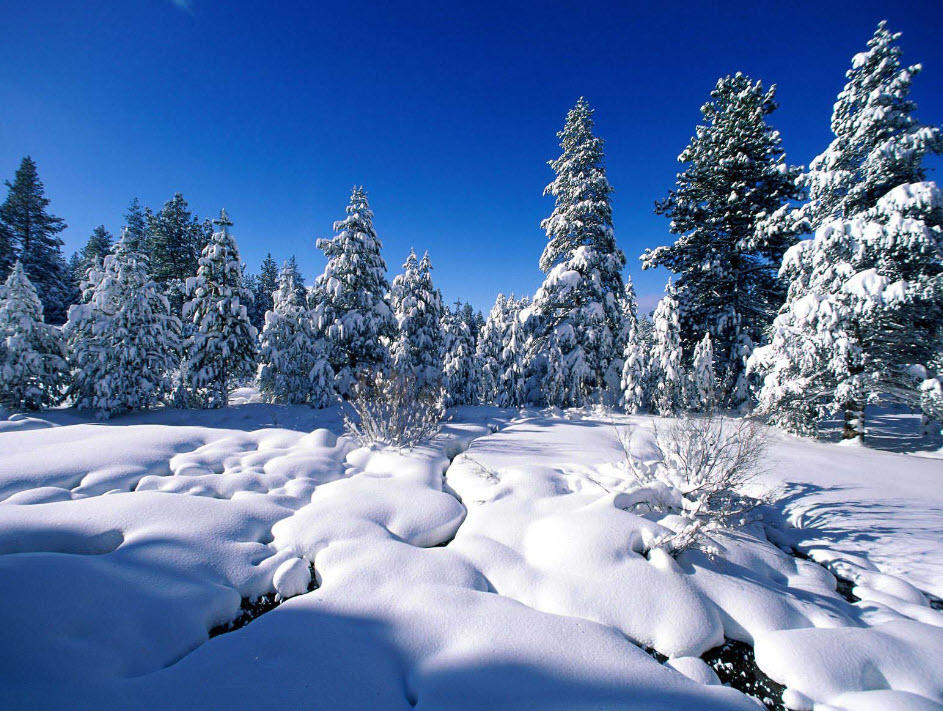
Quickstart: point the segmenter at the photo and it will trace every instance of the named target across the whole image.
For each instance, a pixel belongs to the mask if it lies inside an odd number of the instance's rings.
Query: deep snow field
[[[943,598],[943,462],[936,451],[887,451],[806,440],[774,432],[763,487],[778,490],[779,500],[759,521],[734,534],[715,536],[716,553],[687,550],[676,559],[645,550],[663,529],[655,519],[625,511],[629,487],[617,430],[631,431],[631,450],[642,459],[652,452],[652,417],[462,408],[432,444],[403,452],[363,449],[343,436],[338,411],[259,404],[252,391],[241,391],[236,405],[221,411],[158,411],[125,416],[98,425],[69,410],[0,420],[0,709],[180,709],[761,709],[759,702],[719,682],[701,656],[733,639],[752,647],[760,670],[787,689],[781,695],[788,708],[851,711],[943,709],[943,613],[932,608],[924,592]],[[886,417],[892,433],[875,441],[892,449],[917,449],[893,435],[895,417]]]

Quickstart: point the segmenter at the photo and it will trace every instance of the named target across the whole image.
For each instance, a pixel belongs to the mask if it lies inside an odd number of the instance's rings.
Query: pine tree
[[[35,162],[28,155],[22,161],[15,175],[14,182],[5,181],[9,194],[0,208],[0,262],[9,262],[14,255],[18,258],[41,300],[48,323],[59,324],[63,322],[71,293],[68,266],[61,252],[63,242],[59,235],[67,226],[61,218],[51,215],[46,211],[50,201],[45,197],[43,184],[39,178]],[[13,255],[3,243],[11,241],[13,245]]]
[[[795,181],[799,171],[786,165],[779,133],[766,124],[766,119],[777,107],[774,84],[768,90],[739,73],[720,79],[701,111],[705,120],[678,159],[686,166],[666,200],[656,204],[656,213],[667,215],[671,221],[670,231],[680,237],[674,244],[646,251],[642,256],[643,269],[664,266],[677,275],[676,286],[680,308],[682,344],[692,349],[707,331],[715,343],[716,368],[721,375],[720,397],[731,407],[743,406],[745,396],[745,360],[760,341],[783,300],[786,286],[776,276],[784,253],[797,239],[788,229],[765,229],[766,219],[799,194]]]
[[[654,342],[651,353],[651,375],[653,384],[653,404],[656,411],[663,416],[676,415],[683,405],[683,386],[682,353],[679,310],[676,292],[670,279],[665,294],[660,301],[653,315]]]
[[[432,267],[427,252],[420,263],[411,249],[401,273],[394,279],[390,294],[390,300],[398,325],[398,334],[391,347],[391,354],[394,366],[399,373],[413,377],[418,388],[438,388],[441,383],[444,353],[444,335],[441,322],[443,314],[441,294],[434,288],[431,275]]]
[[[113,250],[113,240],[112,236],[103,225],[99,225],[93,231],[85,245],[78,254],[78,258],[75,263],[69,262],[74,269],[72,273],[72,278],[77,287],[84,281],[87,270],[94,267],[100,267],[105,257]]]
[[[621,382],[621,393],[620,404],[628,414],[635,414],[648,407],[648,366],[647,351],[642,343],[638,315],[637,299],[630,277],[626,282],[623,303],[623,313],[626,331]]]
[[[261,263],[259,274],[251,277],[247,284],[252,289],[254,296],[253,304],[250,310],[250,320],[259,331],[264,327],[266,313],[274,309],[274,293],[279,287],[279,270],[270,252]]]
[[[179,310],[185,299],[185,281],[197,271],[202,246],[209,241],[213,230],[192,214],[186,201],[178,192],[157,213],[150,216],[148,228],[150,235],[150,266],[153,279],[163,286],[175,313]]]
[[[874,207],[882,196],[899,185],[924,181],[926,172],[921,162],[927,154],[943,154],[943,139],[938,128],[921,124],[913,115],[916,106],[909,96],[913,78],[922,70],[919,64],[902,68],[900,62],[902,51],[896,43],[901,34],[889,32],[883,20],[868,43],[868,49],[852,58],[852,67],[846,74],[848,81],[835,103],[831,123],[834,139],[826,150],[812,161],[808,172],[801,176],[799,183],[808,189],[809,201],[793,218],[803,223],[807,231],[817,229],[830,219],[852,218]]]
[[[481,329],[476,350],[476,357],[478,361],[481,373],[481,402],[485,404],[494,404],[498,403],[502,371],[501,365],[505,334],[508,327],[508,299],[502,294],[498,294],[494,305]]]
[[[626,260],[614,240],[610,196],[612,191],[605,174],[602,140],[593,135],[592,110],[582,97],[568,114],[564,129],[558,134],[563,151],[559,159],[549,162],[557,177],[544,191],[556,199],[554,211],[541,224],[549,239],[540,260],[540,267],[548,275],[534,298],[531,367],[539,371],[550,350],[555,347],[560,350],[568,384],[566,405],[581,405],[595,391],[602,399],[608,390],[618,391],[624,345],[624,333],[620,303],[623,288],[621,272]]]
[[[864,407],[880,399],[917,408],[929,405],[924,399],[943,364],[943,197],[935,184],[926,182],[899,186],[882,198],[874,208],[853,219],[829,221],[817,230],[814,239],[801,242],[787,252],[781,273],[791,281],[788,299],[774,323],[772,342],[755,354],[750,364],[764,376],[757,409],[778,425],[801,434],[815,434],[818,421],[834,410],[845,412],[844,439],[864,438]]]
[[[149,228],[153,216],[149,208],[142,207],[138,199],[134,197],[125,215],[125,226],[122,237],[127,243],[128,249],[146,255],[150,253],[151,239]]]
[[[150,407],[162,402],[172,389],[171,373],[179,366],[180,322],[170,311],[169,303],[158,285],[149,278],[145,255],[133,249],[138,240],[125,235],[100,264],[89,268],[82,303],[71,307],[65,329],[69,336],[70,363],[73,371],[73,384],[69,394],[74,395],[76,407],[94,409],[103,417],[126,411]]]
[[[185,343],[184,377],[187,391],[201,407],[223,407],[228,404],[229,392],[234,381],[253,376],[255,369],[257,331],[249,321],[248,308],[252,302],[253,294],[244,288],[242,280],[242,267],[236,242],[228,228],[232,225],[224,209],[214,223],[219,227],[202,251],[196,276],[187,280],[187,291],[193,298],[183,306],[183,316],[194,328]]]
[[[396,322],[387,299],[389,285],[386,279],[386,265],[381,255],[382,245],[373,227],[373,214],[369,207],[366,191],[359,187],[354,187],[347,210],[347,218],[334,224],[337,235],[331,239],[318,239],[317,245],[325,254],[328,260],[323,274],[318,277],[315,287],[320,296],[316,311],[316,321],[329,341],[329,357],[337,379],[337,390],[343,397],[349,395],[358,371],[385,368],[388,357],[387,342],[396,336]]]
[[[476,349],[481,330],[484,325],[484,318],[481,312],[474,309],[470,303],[464,303],[461,308],[461,315],[462,319],[468,328],[472,336]]]
[[[527,361],[530,350],[530,338],[524,322],[524,312],[531,308],[531,303],[527,297],[516,301],[512,295],[507,302],[507,326],[504,330],[500,363],[501,372],[497,405],[504,407],[518,407],[535,398],[529,396],[527,387],[528,373]]]
[[[61,401],[66,383],[67,370],[64,343],[59,329],[44,322],[42,304],[21,263],[17,260],[0,291],[0,405],[12,409],[36,409],[57,404]]]
[[[445,403],[447,407],[471,404],[477,402],[480,396],[481,376],[475,354],[474,338],[470,329],[463,316],[461,302],[456,301],[454,309],[447,309],[443,315],[442,328],[444,335],[444,352],[443,375],[445,391]]]
[[[307,307],[297,288],[297,268],[289,262],[283,267],[279,280],[279,286],[274,295],[274,308],[267,312],[262,333],[257,380],[260,391],[266,401],[294,404],[308,403],[319,408],[328,406],[334,399],[333,387],[334,375],[326,358],[324,346],[307,314]]]
[[[710,335],[707,332],[695,348],[689,382],[688,407],[696,412],[710,412],[714,407],[716,400],[716,379],[713,362],[713,347]]]

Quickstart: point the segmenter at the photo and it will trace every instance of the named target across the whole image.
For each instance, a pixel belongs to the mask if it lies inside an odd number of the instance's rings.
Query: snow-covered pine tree
[[[785,296],[786,286],[776,276],[784,253],[795,241],[795,235],[787,229],[760,229],[766,218],[800,193],[795,183],[799,169],[787,167],[779,133],[766,124],[766,119],[777,107],[774,85],[767,89],[740,73],[719,79],[709,102],[700,108],[705,121],[677,160],[687,165],[665,201],[656,204],[656,213],[670,217],[670,232],[680,236],[674,244],[645,251],[641,258],[645,269],[664,266],[677,275],[676,286],[680,309],[683,347],[690,349],[709,331],[715,343],[715,367],[721,378],[719,397],[731,408],[745,404],[745,361],[754,345],[759,343]]]
[[[809,201],[791,219],[799,221],[807,231],[814,231],[831,219],[854,217],[874,207],[880,198],[897,186],[924,181],[926,172],[922,164],[925,155],[943,153],[943,138],[938,127],[921,124],[913,115],[917,105],[909,98],[913,78],[922,70],[920,64],[901,68],[901,49],[896,43],[901,34],[889,32],[883,20],[868,43],[868,49],[852,58],[852,68],[845,74],[848,80],[834,105],[831,128],[835,138],[824,152],[812,161],[808,172],[800,176],[799,183],[808,189]]]
[[[224,209],[219,217],[214,223],[219,227],[202,251],[196,276],[187,279],[186,290],[193,298],[183,306],[183,318],[191,324],[192,330],[186,340],[183,370],[184,382],[192,402],[202,407],[223,407],[228,404],[229,392],[235,380],[254,376],[257,332],[249,320],[248,310],[254,295],[243,287],[242,270],[237,243],[228,228],[232,225]]]
[[[415,252],[411,249],[400,275],[394,278],[390,293],[390,299],[398,327],[398,333],[390,349],[394,367],[398,373],[413,377],[417,388],[431,388],[438,389],[442,381],[444,350],[444,333],[442,327],[443,308],[441,294],[433,285],[431,262],[426,252],[421,262],[417,258]]]
[[[620,404],[627,413],[634,414],[649,407],[648,388],[648,362],[647,351],[642,343],[639,325],[637,300],[631,278],[627,278],[625,286],[625,293],[623,301],[623,314],[626,332],[621,383],[621,393]]]
[[[659,302],[653,315],[653,335],[654,341],[651,353],[651,375],[653,386],[652,396],[654,409],[662,416],[676,415],[681,409],[683,404],[683,386],[682,349],[678,300],[672,283],[669,279],[665,295]]]
[[[359,370],[373,370],[386,367],[388,356],[388,341],[396,336],[396,321],[386,297],[390,289],[386,277],[386,265],[381,255],[382,245],[376,234],[366,192],[360,187],[354,187],[345,219],[334,224],[337,235],[330,239],[318,239],[317,245],[327,256],[327,265],[315,284],[319,302],[316,307],[315,320],[330,343],[329,357],[336,376],[337,391],[346,398],[350,393],[351,385]]]
[[[52,324],[61,324],[64,320],[72,293],[68,265],[61,252],[63,242],[59,235],[67,226],[63,220],[46,212],[50,201],[45,196],[43,184],[39,177],[35,162],[28,156],[22,160],[12,183],[5,181],[8,191],[7,198],[0,207],[0,262],[18,258],[42,302],[46,321]],[[13,254],[1,243],[12,240]]]
[[[333,373],[327,360],[324,345],[308,316],[306,304],[297,287],[297,267],[287,262],[281,271],[278,288],[274,294],[274,308],[267,312],[261,338],[257,380],[260,391],[266,401],[295,404],[307,403],[318,408],[326,407],[334,400]]]
[[[527,297],[517,300],[513,295],[506,301],[507,315],[507,326],[504,330],[500,362],[500,374],[497,404],[502,407],[518,407],[523,405],[529,400],[527,391],[528,369],[527,362],[530,349],[528,332],[525,321],[532,305]]]
[[[706,333],[701,341],[697,343],[694,351],[690,376],[688,382],[688,407],[692,410],[698,412],[710,412],[716,404],[716,377],[713,362],[713,346],[710,335]]]
[[[250,320],[259,331],[264,327],[266,313],[274,309],[274,293],[279,287],[279,272],[276,262],[269,252],[261,263],[259,275],[255,275],[251,285],[254,296],[252,307],[250,311]]]
[[[95,228],[82,249],[77,253],[78,257],[72,265],[74,269],[71,275],[73,280],[77,287],[85,280],[88,269],[95,267],[100,267],[105,257],[113,250],[113,237],[102,224]]]
[[[149,216],[150,250],[150,266],[152,277],[163,286],[171,304],[172,310],[177,314],[186,298],[185,281],[197,272],[202,247],[211,240],[212,228],[192,214],[186,201],[180,193],[176,193],[158,212]]]
[[[817,230],[814,239],[798,243],[786,253],[781,273],[791,281],[788,299],[774,323],[772,342],[755,353],[750,364],[764,377],[757,410],[785,429],[803,434],[815,434],[818,420],[834,411],[845,412],[844,439],[864,438],[864,406],[879,400],[902,403],[914,408],[927,407],[926,394],[934,390],[943,358],[943,197],[934,182],[900,185],[878,201],[876,207],[853,219],[828,221]]]
[[[64,342],[59,329],[44,322],[42,304],[21,263],[17,260],[0,291],[0,405],[12,409],[36,409],[57,404],[61,401],[65,389],[67,374]]]
[[[125,215],[125,226],[122,236],[131,250],[147,255],[150,248],[150,241],[149,222],[152,217],[150,209],[142,207],[138,199],[134,197]]]
[[[106,255],[102,263],[89,269],[82,303],[71,307],[65,330],[69,337],[69,354],[73,375],[71,393],[77,407],[92,409],[103,417],[126,411],[150,407],[162,401],[172,388],[171,373],[178,367],[180,347],[180,322],[170,311],[169,303],[158,285],[149,278],[145,255],[132,249],[133,241],[122,238],[112,254]]]
[[[445,406],[450,407],[476,403],[480,396],[481,378],[479,366],[475,354],[474,337],[462,313],[462,304],[457,301],[452,309],[446,309],[442,321],[442,330],[444,337],[443,381],[445,393]]]
[[[546,356],[554,345],[560,350],[568,381],[566,405],[582,405],[587,397],[596,394],[601,400],[618,391],[624,346],[620,304],[623,288],[621,273],[626,258],[617,247],[612,229],[611,188],[606,176],[602,140],[593,135],[593,111],[582,97],[568,114],[564,129],[558,134],[562,151],[560,158],[549,162],[557,176],[544,191],[556,199],[554,211],[541,224],[549,240],[540,259],[540,268],[548,275],[535,296],[532,309],[533,337],[529,358],[531,368],[538,372],[546,369]]]
[[[484,324],[484,318],[481,311],[476,311],[470,303],[464,303],[461,308],[461,315],[463,320],[467,326],[474,340],[475,347],[477,348],[478,339],[482,328]]]
[[[481,373],[481,388],[480,401],[485,404],[494,404],[498,403],[502,371],[501,365],[505,333],[508,327],[508,311],[507,306],[508,300],[503,294],[499,294],[480,332],[476,350],[476,355]]]

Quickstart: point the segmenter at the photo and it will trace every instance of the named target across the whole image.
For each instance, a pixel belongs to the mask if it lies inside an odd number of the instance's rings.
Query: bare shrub
[[[399,374],[388,374],[381,371],[360,374],[352,389],[351,395],[344,412],[344,422],[347,432],[363,445],[386,444],[395,447],[412,447],[435,436],[440,430],[445,413],[442,403],[441,387],[418,387],[414,376]]]
[[[655,456],[652,461],[640,461],[630,451],[631,432],[619,431],[619,440],[625,453],[627,467],[639,485],[628,497],[623,497],[624,507],[678,515],[680,519],[673,532],[654,542],[651,547],[664,547],[673,555],[689,547],[705,545],[705,534],[713,530],[738,528],[748,522],[750,512],[771,499],[770,494],[746,490],[765,472],[768,459],[768,432],[752,420],[726,417],[715,413],[699,417],[687,417],[654,427]]]

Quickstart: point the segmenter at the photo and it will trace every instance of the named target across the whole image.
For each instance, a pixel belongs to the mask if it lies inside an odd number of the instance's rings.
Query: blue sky
[[[7,1],[0,26],[0,177],[10,179],[24,154],[36,159],[55,213],[67,219],[66,252],[75,251],[100,222],[116,233],[133,196],[154,208],[181,191],[201,217],[227,207],[245,261],[254,272],[267,251],[280,260],[295,253],[308,281],[324,267],[314,243],[341,217],[352,185],[363,184],[369,192],[387,263],[395,274],[411,246],[431,252],[437,282],[449,302],[460,297],[487,311],[497,292],[533,293],[542,279],[536,263],[545,241],[538,222],[552,210],[552,198],[542,196],[566,111],[584,94],[596,110],[597,133],[606,139],[608,173],[614,188],[614,225],[644,306],[652,306],[667,274],[641,271],[637,258],[644,248],[672,241],[665,218],[653,214],[651,205],[672,187],[679,154],[692,134],[716,78],[738,70],[778,86],[781,108],[772,116],[792,163],[805,164],[828,144],[830,111],[854,52],[862,51],[878,20],[886,18],[902,38],[906,61],[925,65],[912,93],[924,122],[943,123],[943,7],[939,2],[637,3],[539,2],[250,2],[239,0],[100,0],[92,2]]]

